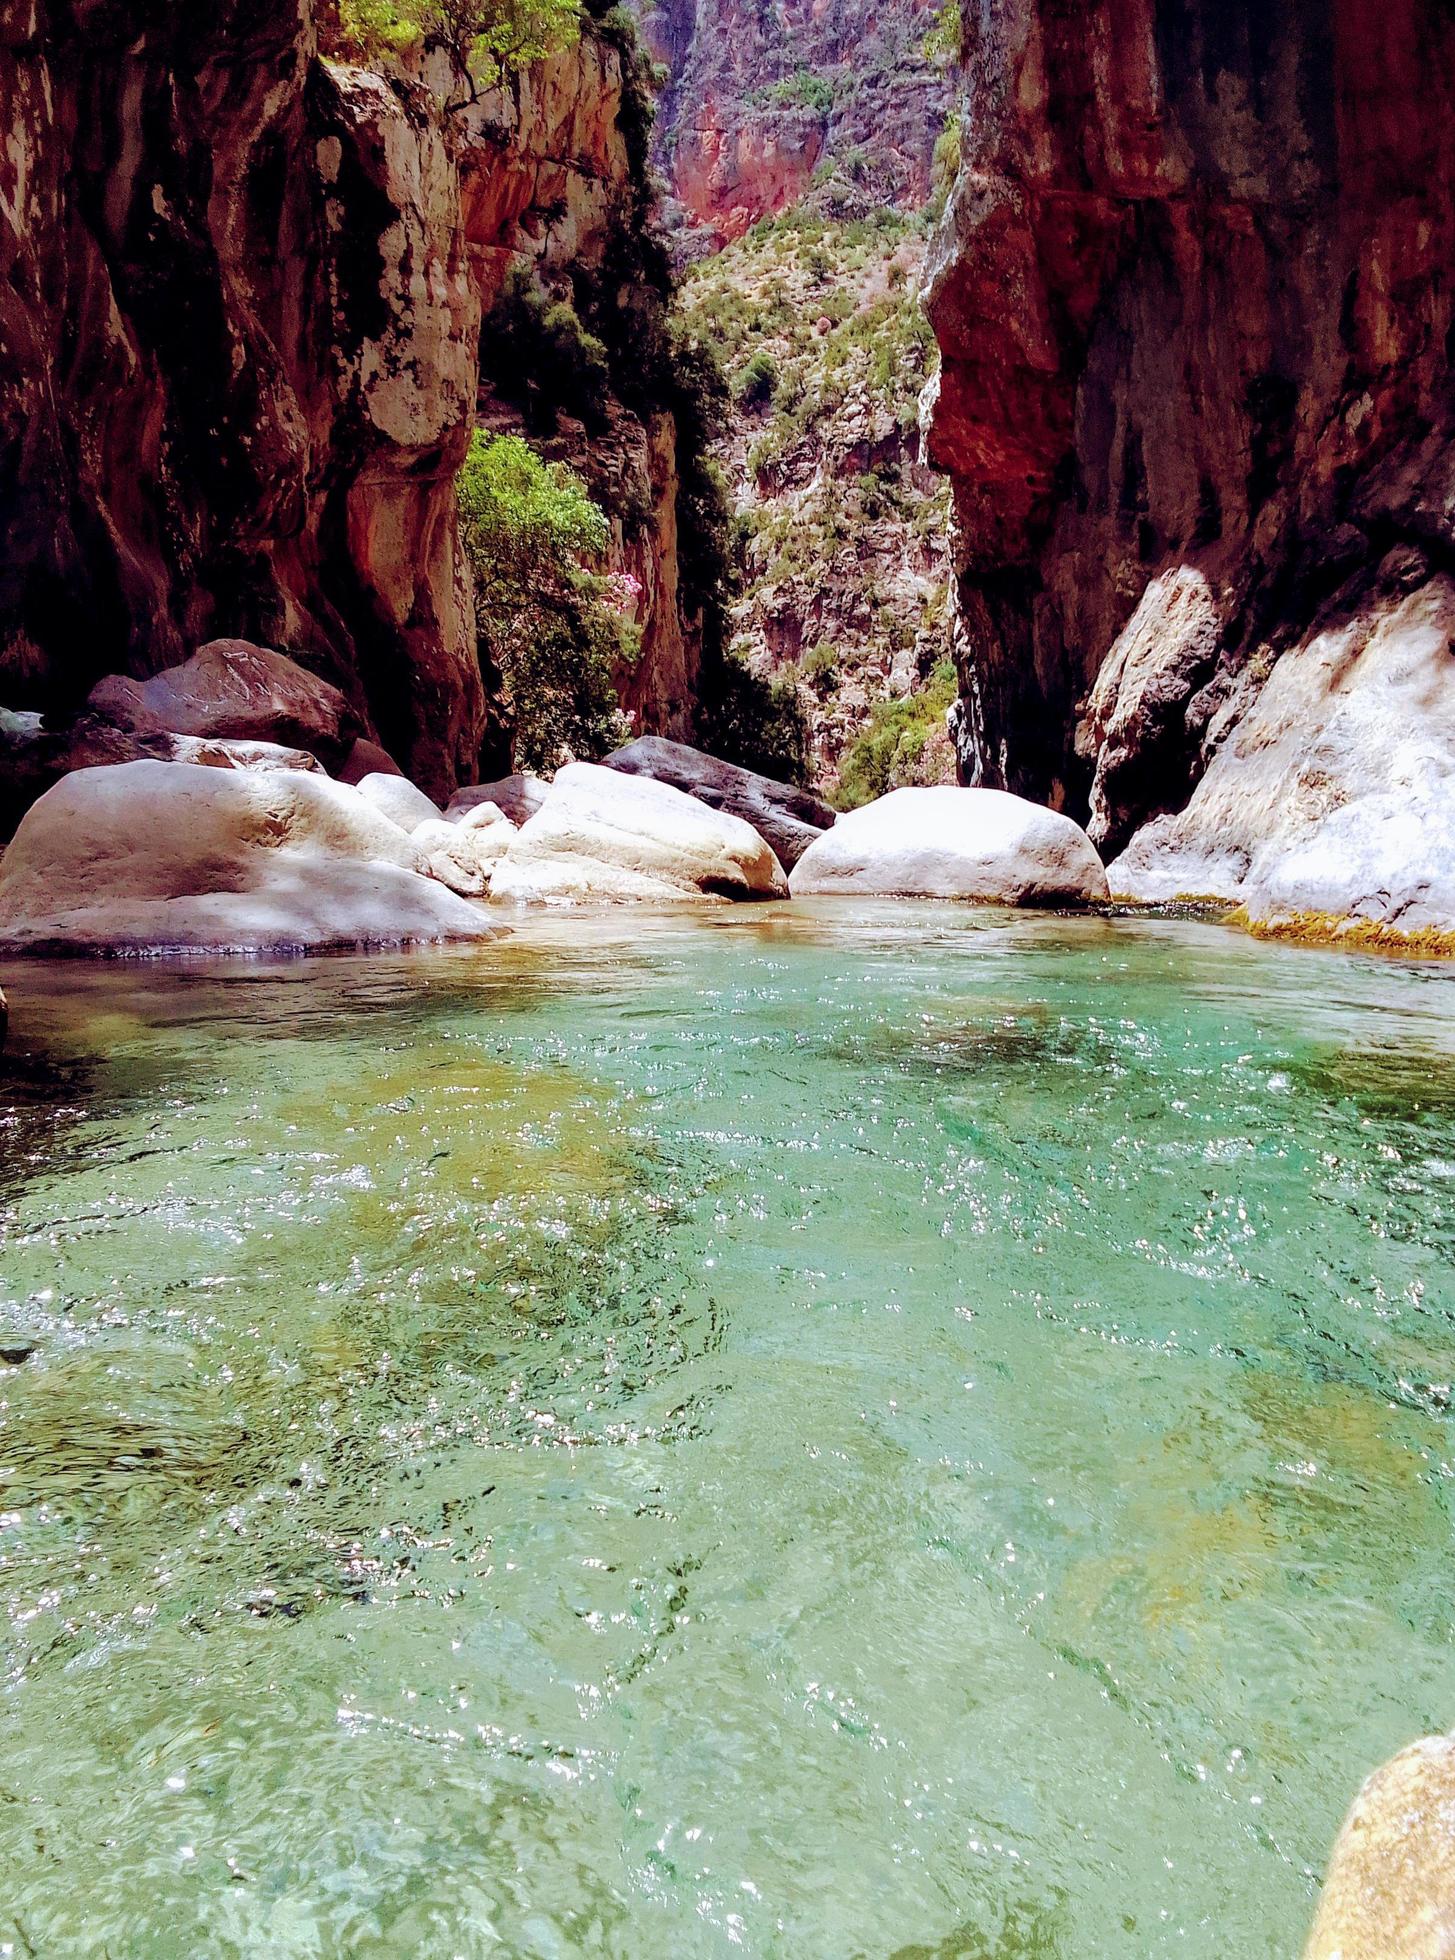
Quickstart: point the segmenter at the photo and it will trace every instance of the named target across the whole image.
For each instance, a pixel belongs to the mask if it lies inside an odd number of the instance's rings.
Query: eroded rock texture
[[[8,119],[0,159],[0,501],[7,547],[0,568],[0,703],[63,713],[107,673],[154,674],[221,634],[283,649],[343,690],[362,727],[438,796],[476,775],[489,713],[475,658],[470,587],[455,528],[453,482],[478,404],[480,319],[513,257],[587,254],[608,236],[608,210],[635,195],[619,132],[621,56],[592,37],[467,116],[441,113],[453,79],[434,62],[390,79],[320,61],[308,0],[222,0],[201,10],[142,0],[9,0],[0,10],[0,89]],[[645,720],[654,710],[653,647],[669,649],[674,697],[687,670],[665,523],[640,545],[651,600],[672,616],[652,622],[637,687]],[[670,458],[671,423],[656,438]]]
[[[838,160],[863,188],[865,210],[881,202],[917,204],[930,194],[933,151],[951,91],[942,73],[921,54],[936,9],[933,0],[790,0],[777,8],[740,0],[713,7],[702,0],[637,0],[646,41],[670,75],[659,126],[659,160],[688,226],[697,228],[704,248],[739,236],[761,217],[783,211],[803,197],[821,164]]]
[[[1044,0],[995,0],[967,11],[965,160],[940,240],[928,305],[945,358],[928,443],[955,487],[961,775],[1065,806],[1083,817],[1108,857],[1158,814],[1178,811],[1289,652],[1352,624],[1351,658],[1391,605],[1436,578],[1455,548],[1451,271],[1455,258],[1455,13],[1435,0],[1093,0],[1075,9]],[[1336,714],[1344,673],[1325,678],[1323,714]],[[1455,768],[1436,734],[1435,774]],[[1455,680],[1431,671],[1437,697]],[[1450,725],[1437,698],[1432,724]]]

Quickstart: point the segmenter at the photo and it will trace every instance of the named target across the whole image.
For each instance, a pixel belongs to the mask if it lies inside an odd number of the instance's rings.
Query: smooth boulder
[[[1368,1778],[1351,1807],[1334,1849],[1304,1960],[1455,1960],[1455,1738],[1429,1737],[1406,1748]]]
[[[308,750],[330,768],[342,763],[359,731],[344,694],[281,653],[239,639],[220,639],[205,644],[188,660],[143,680],[113,674],[97,684],[87,699],[90,710],[118,727],[140,734],[178,734],[227,739],[269,741]]]
[[[17,954],[288,953],[491,937],[493,929],[483,913],[426,875],[426,859],[410,837],[376,811],[353,789],[320,774],[198,768],[166,762],[142,761],[78,771],[62,780],[30,809],[0,864],[0,949]]]
[[[719,759],[687,745],[652,735],[638,739],[606,757],[604,766],[625,773],[664,782],[752,825],[769,843],[785,870],[790,872],[814,840],[836,822],[836,812],[810,792]]]
[[[574,902],[719,898],[762,899],[787,896],[786,879],[769,845],[750,825],[663,783],[627,775],[592,764],[569,764],[558,772],[542,807],[519,831],[493,871],[491,896],[525,902]]]
[[[412,832],[424,823],[443,820],[443,811],[424,793],[403,775],[379,772],[364,776],[356,785],[359,794],[375,809],[408,832]]]
[[[943,787],[903,788],[845,815],[806,851],[789,879],[793,895],[827,894],[944,897],[1011,906],[1080,904],[1108,898],[1106,873],[1086,833],[1072,819],[1002,791]]]
[[[458,822],[481,804],[492,803],[516,826],[524,825],[543,805],[552,786],[544,780],[527,774],[518,773],[508,777],[466,787],[457,791],[448,804],[445,814],[449,821]]]

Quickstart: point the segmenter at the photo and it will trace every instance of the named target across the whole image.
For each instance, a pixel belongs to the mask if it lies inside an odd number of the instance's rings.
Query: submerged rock
[[[1455,1960],[1455,1737],[1428,1737],[1410,1746],[1369,1777],[1352,1805],[1335,1846],[1304,1960]]]
[[[604,767],[667,783],[713,808],[725,811],[751,824],[769,843],[785,870],[790,871],[812,842],[835,822],[836,813],[811,792],[723,761],[694,748],[656,736],[646,736],[606,757]]]
[[[350,749],[356,730],[344,694],[279,653],[239,639],[219,639],[204,645],[188,660],[141,681],[115,674],[98,683],[87,700],[90,710],[119,727],[140,734],[172,734],[276,742],[308,750],[326,764],[339,764]]]
[[[1114,893],[1144,900],[1215,896],[1241,904],[1253,926],[1304,928],[1338,938],[1342,933],[1455,934],[1455,581],[1441,574],[1408,594],[1391,589],[1378,606],[1336,621],[1281,656],[1251,707],[1219,749],[1184,810],[1146,824],[1108,871]]]
[[[313,773],[206,769],[143,761],[79,771],[67,777],[32,806],[0,864],[0,947],[19,954],[288,953],[490,937],[494,929],[479,911],[426,875],[426,859],[410,837],[369,805],[354,788]]]
[[[494,804],[513,824],[522,825],[542,807],[552,786],[544,780],[528,774],[514,774],[508,777],[463,788],[453,796],[445,812],[448,821],[457,822],[481,805]]]
[[[742,819],[713,809],[669,785],[590,764],[571,764],[559,771],[545,801],[512,841],[493,873],[492,897],[529,901],[667,900],[710,896],[741,899],[785,897],[788,891],[781,866],[766,841]]]
[[[841,817],[801,858],[789,881],[794,896],[840,893],[868,895],[950,897],[1011,906],[1069,904],[1107,899],[1106,873],[1086,833],[1069,818],[1002,791],[943,787],[903,788]]]
[[[362,778],[356,786],[360,795],[375,809],[405,830],[411,833],[424,823],[441,821],[444,813],[426,794],[401,774],[375,773]]]

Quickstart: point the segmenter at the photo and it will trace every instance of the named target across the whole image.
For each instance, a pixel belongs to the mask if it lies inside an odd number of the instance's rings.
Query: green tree
[[[446,48],[469,85],[469,94],[449,107],[462,108],[506,74],[572,44],[580,33],[581,0],[326,0],[322,25],[326,44],[349,56],[367,61],[432,41]]]
[[[565,760],[598,758],[628,738],[630,729],[620,710],[616,676],[640,652],[640,633],[625,612],[634,596],[623,579],[603,576],[596,569],[609,541],[609,523],[578,477],[563,465],[545,463],[521,436],[488,437],[476,431],[457,486],[461,531],[475,576],[478,647],[487,685],[500,693],[511,733],[512,757],[517,769],[551,769]]]

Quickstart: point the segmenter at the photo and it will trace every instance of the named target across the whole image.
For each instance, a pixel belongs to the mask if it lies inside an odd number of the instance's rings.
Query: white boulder
[[[1107,899],[1106,873],[1086,833],[1070,818],[999,790],[941,787],[903,788],[849,813],[808,847],[790,876],[792,895],[836,894],[949,897],[1010,906],[1064,904]]]
[[[579,762],[560,769],[541,808],[523,825],[496,866],[491,885],[492,897],[526,901],[586,902],[627,899],[664,900],[711,897],[746,899],[785,897],[788,891],[782,868],[770,847],[750,825],[666,784]]]
[[[287,953],[490,937],[494,930],[481,912],[424,874],[426,858],[410,837],[369,805],[354,789],[319,774],[200,768],[168,762],[141,761],[76,771],[33,804],[0,863],[0,949],[23,953]]]
[[[404,776],[392,773],[377,772],[364,775],[356,786],[358,794],[372,807],[407,832],[413,832],[421,823],[442,820],[444,813],[426,794]]]
[[[488,894],[494,869],[516,834],[516,827],[503,818],[493,805],[484,805],[474,820],[456,825],[442,818],[422,823],[412,834],[412,841],[424,856],[428,873],[462,896],[477,898]],[[495,811],[494,820],[482,813],[486,811]]]

